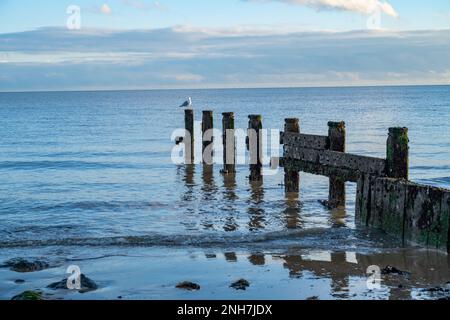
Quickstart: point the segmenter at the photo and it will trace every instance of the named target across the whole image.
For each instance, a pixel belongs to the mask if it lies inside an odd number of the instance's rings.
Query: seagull
[[[192,107],[192,101],[191,97],[188,97],[186,101],[181,105],[180,104],[180,108],[184,108],[185,107],[189,108]]]

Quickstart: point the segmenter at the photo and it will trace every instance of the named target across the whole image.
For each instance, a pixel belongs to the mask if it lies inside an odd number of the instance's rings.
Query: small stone
[[[186,282],[182,282],[177,285],[176,288],[190,291],[199,290],[200,290],[200,285],[199,285],[195,283],[184,281]]]
[[[42,292],[38,291],[34,291],[28,290],[30,291],[24,291],[24,292],[13,297],[11,300],[23,300],[32,301],[43,300],[43,296]]]
[[[394,274],[405,276],[410,276],[410,272],[402,271],[392,266],[389,265],[385,267],[381,272],[383,275]]]
[[[50,266],[47,262],[40,260],[29,260],[22,258],[15,258],[10,260],[9,260],[2,265],[2,267],[7,267],[11,270],[16,272],[23,273],[39,271],[49,268]]]
[[[96,283],[92,280],[87,277],[83,274],[81,276],[81,288],[79,291],[80,293],[84,293],[96,290],[98,287]],[[64,279],[58,282],[52,283],[46,287],[55,290],[64,289],[68,290],[67,283],[67,278]]]
[[[250,285],[250,284],[247,280],[243,279],[241,279],[237,281],[230,285],[231,288],[233,288],[237,290],[246,290]]]

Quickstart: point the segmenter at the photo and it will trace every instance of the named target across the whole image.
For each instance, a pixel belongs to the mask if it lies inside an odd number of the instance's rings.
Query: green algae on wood
[[[195,153],[194,148],[195,143],[194,142],[194,110],[190,109],[186,109],[185,112],[185,132],[186,136],[184,137],[183,141],[185,145],[185,160],[186,164],[194,164],[194,157]]]
[[[329,178],[329,189],[328,206],[332,208],[345,207],[346,199],[346,193],[345,180],[338,176],[333,176]],[[329,142],[328,149],[332,151],[343,152],[343,153],[347,150],[345,149],[346,141],[346,135],[345,122],[329,122],[328,125],[329,129],[328,132],[328,136]]]
[[[235,129],[234,112],[226,112],[222,114],[223,116],[222,124],[223,130],[222,138],[223,142],[223,157],[224,167],[222,173],[227,174],[231,174],[236,172],[235,168],[236,156],[236,152],[235,139],[236,141],[235,133]]]
[[[263,180],[262,171],[262,151],[263,153],[262,144],[262,139],[261,135],[262,125],[262,115],[249,115],[247,146],[249,151],[250,163],[250,174],[249,178],[251,182],[260,182]]]
[[[408,128],[390,128],[387,143],[387,160],[386,164],[388,176],[392,178],[408,179],[409,173],[409,147]]]
[[[298,193],[300,186],[300,175],[298,170],[291,170],[288,168],[284,168],[284,177],[285,193]],[[295,118],[288,118],[290,119],[285,119],[285,123],[284,130],[285,133],[300,133],[300,126],[299,119]]]

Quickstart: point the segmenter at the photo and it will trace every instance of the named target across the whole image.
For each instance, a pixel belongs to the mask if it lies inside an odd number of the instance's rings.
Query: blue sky
[[[0,0],[0,91],[33,90],[124,89],[203,87],[235,87],[414,84],[450,84],[450,0],[411,1],[403,0],[207,0],[122,0],[96,1],[78,0],[62,1]],[[66,9],[70,4],[81,7],[81,30],[66,30],[67,15]],[[373,16],[372,9],[375,3],[380,10],[379,30],[368,30],[368,22]]]

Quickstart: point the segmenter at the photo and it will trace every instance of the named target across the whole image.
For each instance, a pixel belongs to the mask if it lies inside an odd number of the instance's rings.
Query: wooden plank
[[[386,162],[384,159],[362,156],[327,150],[318,150],[307,148],[303,148],[287,144],[289,145],[285,145],[285,152],[284,157],[286,158],[299,160],[341,169],[347,169],[357,171],[361,174],[367,174],[382,177],[386,177]]]
[[[297,197],[300,189],[300,176],[299,171],[295,170],[290,170],[285,167],[284,182],[285,188],[285,192],[292,197],[292,193],[295,193]],[[284,129],[289,138],[289,134],[300,134],[300,123],[299,119],[295,118],[289,118],[285,120],[285,125]]]
[[[334,167],[323,165],[317,163],[304,161],[293,159],[279,158],[279,166],[292,171],[294,170],[312,174],[324,176],[329,177],[334,177],[338,176],[345,181],[353,182],[357,182],[360,175],[357,171],[349,169]]]
[[[448,214],[445,214],[445,206],[443,215],[442,208],[443,198],[448,196],[446,191],[442,189],[419,185],[409,182],[407,190],[407,201],[405,213],[405,239],[411,241],[431,247],[440,248],[446,247],[448,242]]]
[[[361,175],[357,182],[357,189],[355,211],[355,216],[357,221],[363,225],[367,227],[371,213],[371,194],[372,184],[374,180],[368,175]]]
[[[383,218],[381,222],[381,228],[387,233],[400,236],[403,240],[404,236],[404,220],[406,200],[406,195],[407,185],[406,181],[394,179],[384,178],[383,181],[382,199],[383,205]]]
[[[370,211],[371,213],[368,221],[368,225],[377,228],[382,228],[384,215],[384,208],[383,193],[385,180],[381,179],[377,179],[373,178],[373,182],[370,195],[371,199],[370,204]]]
[[[441,210],[441,220],[443,232],[442,242],[438,243],[437,242],[438,247],[442,249],[446,249],[450,254],[450,191],[446,190],[447,191],[444,191],[442,195]],[[447,232],[447,237],[445,240],[445,230],[449,230]]]
[[[334,151],[345,153],[346,149],[346,135],[345,122],[329,122],[328,125],[329,128],[328,133],[328,140],[329,144],[327,149]],[[333,208],[345,207],[346,203],[346,187],[345,180],[338,177],[329,177],[329,188],[328,207]]]
[[[282,142],[286,145],[299,147],[315,149],[320,150],[324,150],[328,148],[328,137],[324,136],[304,134],[289,132],[284,132],[282,135]]]

